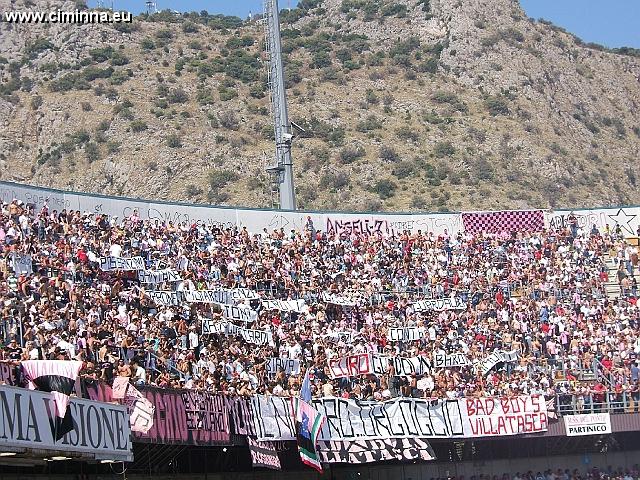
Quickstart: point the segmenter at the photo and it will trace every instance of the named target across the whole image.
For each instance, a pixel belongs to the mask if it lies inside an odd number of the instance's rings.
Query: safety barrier
[[[563,395],[561,394],[556,397],[556,410],[559,415],[569,415],[595,413],[604,413],[606,412],[614,414],[631,413],[640,413],[640,393],[623,392],[619,393],[607,391],[599,394],[573,395],[569,394]]]

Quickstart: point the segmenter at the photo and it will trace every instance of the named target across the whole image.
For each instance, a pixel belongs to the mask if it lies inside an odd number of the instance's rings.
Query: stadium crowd
[[[2,205],[0,216],[0,291],[4,340],[0,360],[17,365],[25,359],[77,359],[84,362],[82,375],[111,382],[115,376],[128,376],[134,384],[174,388],[195,388],[240,395],[259,393],[296,396],[308,365],[314,395],[382,400],[397,396],[442,397],[532,394],[575,396],[585,410],[607,392],[631,397],[640,404],[640,326],[635,275],[639,250],[626,242],[621,229],[580,229],[573,218],[565,228],[529,234],[477,235],[424,232],[359,235],[348,232],[328,234],[318,230],[309,217],[304,230],[249,232],[243,228],[222,229],[214,226],[142,220],[136,211],[126,218],[50,209],[46,204],[38,211],[16,200]],[[151,285],[139,283],[135,272],[100,271],[99,257],[143,257],[149,270],[168,268],[178,271],[182,281],[153,286],[158,290],[200,290],[220,287],[252,289],[265,299],[305,299],[301,313],[261,309],[253,299],[250,306],[260,312],[255,322],[244,326],[273,333],[273,343],[260,346],[248,343],[240,337],[201,333],[206,318],[221,319],[220,309],[208,303],[186,303],[176,306],[156,306],[144,293]],[[385,374],[331,380],[327,359],[363,352],[412,357],[440,352],[463,352],[473,363],[497,349],[519,352],[518,362],[500,364],[485,376],[472,366],[436,369],[419,375],[398,376],[391,365]],[[415,313],[411,303],[422,298],[459,297],[467,303],[466,310]],[[300,359],[301,373],[267,375],[265,362],[274,357]],[[386,330],[398,326],[420,327],[422,339],[409,342],[389,342]],[[606,294],[609,254],[615,259],[620,293],[613,301]],[[14,253],[32,255],[33,274],[15,275],[11,264]],[[581,381],[580,372],[595,363],[613,382]],[[326,303],[321,294],[328,293],[354,301],[356,307]]]
[[[603,469],[595,467],[586,469],[586,472],[579,469],[550,469],[543,471],[537,471],[517,472],[514,474],[506,473],[500,476],[496,475],[489,475],[481,474],[468,477],[471,480],[635,480],[640,478],[640,467],[636,464],[630,469],[608,467]],[[451,477],[432,479],[433,480],[465,480],[465,476],[459,477]]]

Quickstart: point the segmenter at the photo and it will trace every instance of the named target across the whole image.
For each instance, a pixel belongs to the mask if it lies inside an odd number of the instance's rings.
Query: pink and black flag
[[[76,361],[46,360],[30,360],[21,362],[22,368],[30,389],[53,393],[55,412],[55,439],[60,440],[66,433],[73,431],[73,422],[69,408],[69,396],[74,390],[75,382],[82,367],[82,362]]]

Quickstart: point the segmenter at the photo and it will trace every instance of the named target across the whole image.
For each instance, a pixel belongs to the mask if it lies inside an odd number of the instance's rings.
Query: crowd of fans
[[[82,375],[111,382],[115,376],[128,376],[135,385],[154,385],[166,388],[191,388],[242,395],[257,393],[296,396],[308,367],[314,395],[382,400],[397,396],[446,397],[533,394],[573,396],[586,411],[607,392],[627,396],[640,405],[640,329],[635,273],[639,250],[626,241],[621,229],[580,229],[572,219],[566,228],[529,234],[493,235],[439,234],[423,231],[362,236],[346,232],[330,235],[316,228],[310,218],[302,231],[266,230],[256,233],[236,228],[142,220],[136,212],[124,219],[45,207],[38,211],[16,200],[2,205],[0,216],[0,291],[4,340],[0,360],[17,365],[25,359],[77,359],[84,362]],[[144,293],[150,289],[165,290],[215,289],[219,287],[252,289],[265,299],[304,299],[306,304],[300,313],[261,309],[259,300],[246,301],[259,312],[257,319],[243,327],[272,332],[273,343],[261,346],[248,343],[240,337],[201,334],[205,319],[222,319],[217,305],[187,302],[177,306],[156,306]],[[366,352],[412,357],[440,352],[463,353],[474,363],[497,349],[519,352],[519,362],[500,364],[484,376],[474,366],[440,369],[410,377],[398,376],[391,365],[385,374],[331,380],[327,359]],[[178,271],[182,281],[152,286],[138,282],[136,272],[100,271],[99,257],[143,257],[149,270],[168,268]],[[459,297],[467,303],[466,310],[414,313],[412,302],[433,297]],[[267,374],[265,362],[274,357],[299,359],[303,366],[299,374]],[[387,328],[412,325],[421,329],[422,339],[410,342],[389,342]],[[31,254],[34,274],[14,274],[11,261],[14,254]],[[615,258],[619,293],[610,299],[605,288],[609,281],[608,256]],[[355,306],[344,306],[323,302],[323,292],[352,300]],[[582,378],[594,365],[610,382]],[[348,339],[338,333],[351,332]]]
[[[514,474],[506,473],[500,476],[496,475],[491,476],[482,474],[468,477],[471,480],[636,480],[640,478],[640,468],[637,464],[629,469],[608,467],[603,469],[595,467],[584,470],[578,469],[550,469],[542,471],[537,471],[517,472]],[[465,480],[465,476],[459,477],[446,477],[430,480]]]

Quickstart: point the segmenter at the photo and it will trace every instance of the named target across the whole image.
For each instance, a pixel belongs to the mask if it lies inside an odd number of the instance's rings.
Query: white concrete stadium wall
[[[113,215],[123,218],[137,209],[142,219],[178,222],[197,222],[228,227],[236,225],[240,227],[246,226],[250,232],[283,228],[287,230],[303,228],[308,215],[312,218],[315,228],[329,232],[342,230],[368,232],[380,231],[384,233],[411,231],[432,231],[439,235],[446,230],[454,234],[463,229],[461,213],[390,214],[374,213],[314,212],[299,211],[289,212],[265,209],[227,208],[171,202],[156,201],[71,192],[0,181],[0,200],[10,201],[14,198],[36,205],[38,211],[48,198],[50,209],[62,210],[62,208]],[[590,229],[592,225],[602,228],[608,224],[612,229],[619,224],[627,235],[634,235],[640,223],[640,208],[633,206],[586,210],[561,210],[545,212],[545,226],[552,227],[566,225],[569,214],[574,213],[581,227]]]
[[[302,228],[306,222],[307,216],[311,216],[315,227],[322,230],[331,230],[356,229],[362,231],[380,231],[384,233],[421,230],[443,233],[445,229],[451,232],[458,232],[461,228],[460,214],[455,213],[449,214],[440,213],[428,214],[386,214],[370,213],[290,212],[262,209],[226,208],[105,196],[62,191],[7,182],[0,182],[0,198],[4,201],[10,202],[13,198],[35,204],[38,211],[48,199],[49,208],[60,210],[64,208],[89,212],[116,215],[122,218],[131,214],[136,208],[143,219],[178,222],[199,222],[226,227],[236,225],[240,227],[246,226],[250,232],[259,232],[266,228],[270,230],[282,228],[289,230]]]

